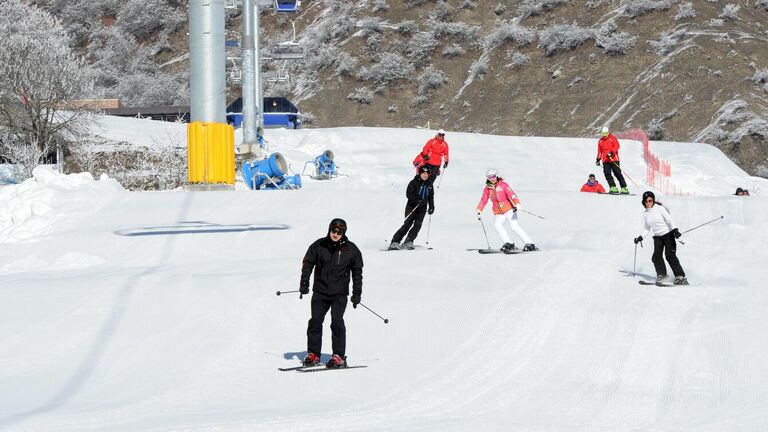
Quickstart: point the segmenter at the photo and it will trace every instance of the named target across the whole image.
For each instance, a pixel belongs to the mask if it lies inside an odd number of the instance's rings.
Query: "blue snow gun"
[[[242,163],[242,176],[245,183],[251,190],[258,190],[262,189],[271,190],[296,189],[301,188],[301,177],[299,174],[291,175],[287,175],[287,163],[284,157],[279,153],[274,153],[267,158],[262,160]]]
[[[337,167],[334,161],[334,153],[330,150],[326,150],[321,154],[305,164],[304,170],[306,170],[307,165],[311,164],[314,165],[315,171],[314,179],[329,179],[337,175]]]

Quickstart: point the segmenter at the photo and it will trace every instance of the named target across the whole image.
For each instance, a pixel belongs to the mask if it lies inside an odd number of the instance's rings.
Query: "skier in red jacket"
[[[441,164],[443,169],[447,168],[449,161],[449,148],[448,144],[445,140],[445,131],[441,128],[435,136],[426,143],[421,153],[414,159],[414,164],[417,168],[421,165],[420,158],[429,169],[429,182],[433,184],[435,179],[440,173]]]
[[[604,126],[601,130],[601,137],[598,143],[598,148],[596,161],[596,165],[600,166],[602,160],[604,174],[610,187],[609,194],[618,194],[619,190],[616,186],[612,174],[616,176],[621,187],[620,194],[629,194],[628,188],[620,167],[619,154],[620,145],[618,139],[610,132],[608,127]]]
[[[588,180],[582,187],[580,191],[582,192],[601,193],[607,193],[603,187],[596,179],[594,174],[589,174]]]

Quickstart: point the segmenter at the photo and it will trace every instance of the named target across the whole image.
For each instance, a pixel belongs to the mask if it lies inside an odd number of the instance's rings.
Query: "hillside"
[[[768,181],[746,175],[715,148],[704,145],[694,158],[685,143],[654,144],[654,151],[681,167],[674,178],[695,196],[660,196],[683,230],[723,215],[725,219],[684,235],[678,252],[692,286],[671,288],[641,287],[636,280],[653,277],[649,244],[637,249],[637,275],[632,278],[634,238],[642,230],[640,196],[601,196],[576,192],[593,165],[573,163],[592,155],[593,140],[449,133],[451,164],[435,197],[436,212],[417,240],[435,250],[380,252],[402,219],[405,185],[414,173],[408,163],[430,132],[413,129],[340,128],[274,132],[271,143],[296,169],[328,147],[335,152],[342,176],[326,182],[305,178],[305,188],[292,192],[126,192],[110,179],[93,180],[83,173],[62,178],[45,169],[22,185],[0,188],[0,429],[7,432],[124,431],[455,431],[478,430],[578,431],[650,430],[747,432],[761,429],[768,419],[762,403],[768,396],[765,271],[768,207],[764,198],[731,196],[736,185],[764,188]],[[346,310],[349,364],[368,364],[368,369],[309,374],[279,372],[276,368],[295,365],[304,354],[309,300],[274,292],[297,289],[301,259],[309,243],[325,234],[330,218],[346,217],[349,237],[361,248],[365,260],[363,303],[390,320],[388,325],[361,307]],[[482,190],[486,168],[496,167],[521,197],[524,210],[544,216],[545,221],[523,212],[520,222],[543,250],[525,255],[481,255],[465,249],[487,245],[474,209]],[[627,140],[622,152],[626,171],[641,179],[640,144]],[[102,133],[125,137],[125,129],[152,128],[153,123],[109,121]],[[487,209],[483,219],[492,246],[500,246]],[[322,357],[331,354],[327,332]]]
[[[411,127],[428,125],[458,131],[531,136],[588,137],[604,124],[618,130],[635,127],[645,129],[654,140],[713,143],[750,174],[768,177],[768,4],[765,0],[704,1],[654,0],[505,0],[482,2],[471,0],[369,0],[353,2],[308,0],[300,14],[291,16],[262,13],[264,51],[292,37],[292,23],[296,24],[297,36],[309,52],[304,62],[265,64],[266,68],[290,73],[291,83],[267,84],[267,94],[289,96],[299,103],[310,127],[359,126]],[[164,0],[99,3],[35,0],[68,23],[75,38],[99,72],[101,95],[119,97],[132,104],[182,102],[188,98],[186,85],[187,43],[183,1]],[[240,29],[239,11],[228,10],[228,27],[234,36]],[[239,87],[229,88],[232,99],[240,93]]]

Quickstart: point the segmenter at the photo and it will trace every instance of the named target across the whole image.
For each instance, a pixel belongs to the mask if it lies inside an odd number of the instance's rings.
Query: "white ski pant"
[[[524,244],[533,243],[531,239],[518,223],[518,216],[516,212],[510,210],[503,214],[496,214],[494,223],[496,231],[504,243],[512,243],[512,242],[503,224],[507,222],[512,230],[517,234],[524,243]]]

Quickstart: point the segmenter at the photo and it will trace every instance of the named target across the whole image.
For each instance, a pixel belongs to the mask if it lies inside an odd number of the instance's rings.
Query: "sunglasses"
[[[493,179],[497,178],[497,175],[488,175],[487,178],[489,179]]]
[[[338,235],[344,235],[344,231],[343,230],[338,228],[335,228],[331,230],[331,233]]]
[[[653,198],[647,198],[646,197],[645,202],[652,202],[654,201]]]

